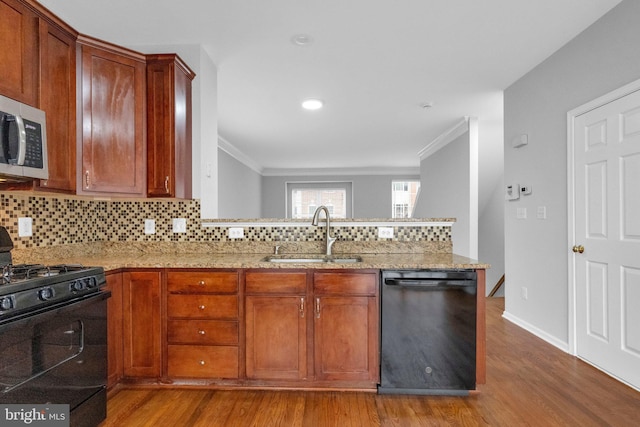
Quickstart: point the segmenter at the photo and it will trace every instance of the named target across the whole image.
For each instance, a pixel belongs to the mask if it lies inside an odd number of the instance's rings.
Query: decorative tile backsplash
[[[200,204],[198,200],[152,200],[148,199],[128,200],[101,200],[73,196],[43,195],[26,192],[0,192],[0,225],[7,228],[16,249],[20,249],[93,242],[232,242],[237,245],[239,241],[228,238],[228,226],[203,227],[200,217]],[[324,242],[324,228],[301,224],[283,223],[283,226],[256,226],[244,227],[244,242]],[[432,242],[440,247],[451,247],[451,225],[416,226],[404,225],[394,228],[394,242]],[[333,222],[331,233],[341,242],[378,242],[377,226],[337,226]],[[33,221],[33,235],[29,237],[18,237],[18,220],[22,217],[31,217]],[[187,233],[173,233],[173,218],[186,218]],[[155,219],[156,234],[144,234],[144,219]],[[384,243],[389,243],[387,238]]]

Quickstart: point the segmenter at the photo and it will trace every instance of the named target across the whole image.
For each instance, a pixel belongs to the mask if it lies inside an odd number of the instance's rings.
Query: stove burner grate
[[[4,285],[40,277],[49,277],[70,272],[83,270],[85,267],[78,264],[64,264],[48,266],[41,264],[19,264],[15,265],[7,265],[2,268],[2,275],[0,279],[0,285]]]

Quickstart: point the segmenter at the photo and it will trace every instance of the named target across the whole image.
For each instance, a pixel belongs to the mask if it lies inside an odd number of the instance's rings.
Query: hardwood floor
[[[372,393],[348,392],[257,391],[186,389],[157,390],[147,389],[122,389],[108,400],[108,418],[101,426],[242,426],[332,426],[487,426],[630,426],[640,424],[640,393],[613,379],[587,364],[561,351],[503,319],[504,302],[503,298],[488,298],[487,303],[487,383],[481,386],[478,394],[468,397],[428,397],[377,395]]]

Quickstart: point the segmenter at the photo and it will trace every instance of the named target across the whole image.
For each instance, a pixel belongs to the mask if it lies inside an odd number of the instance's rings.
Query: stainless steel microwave
[[[49,179],[46,135],[46,119],[45,112],[14,100],[0,95],[0,181],[22,181],[33,178]]]

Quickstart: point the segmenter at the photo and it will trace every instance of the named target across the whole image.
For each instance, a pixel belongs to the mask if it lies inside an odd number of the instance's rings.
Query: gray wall
[[[470,131],[462,134],[437,151],[421,161],[421,186],[419,200],[415,210],[415,217],[436,218],[456,218],[456,222],[452,227],[453,252],[459,255],[477,258],[477,247],[471,248],[475,240],[470,237],[472,220],[477,222],[477,197],[475,205],[476,216],[472,218],[471,194],[470,141]],[[477,189],[477,173],[474,180]]]
[[[219,218],[262,218],[261,209],[262,198],[261,197],[261,175],[255,171],[228,154],[224,150],[218,149],[218,206]]]
[[[392,214],[391,195],[391,181],[396,180],[418,180],[420,176],[412,175],[341,175],[339,176],[265,176],[262,180],[262,193],[263,197],[262,212],[264,218],[285,218],[285,190],[287,182],[308,182],[347,181],[353,183],[353,218],[391,218]]]
[[[589,101],[640,78],[640,1],[626,0],[619,5],[550,57],[506,89],[504,99],[505,181],[531,185],[533,193],[514,202],[505,202],[505,234],[506,314],[561,348],[568,345],[568,266],[569,258],[567,214],[567,112]],[[515,149],[510,147],[510,140],[519,134],[529,134],[529,145]],[[536,220],[537,206],[547,206],[548,220]],[[519,206],[528,209],[528,219],[516,219],[516,210]],[[522,287],[527,287],[528,296],[526,300],[521,297]]]
[[[492,266],[486,272],[486,291],[488,295],[504,273],[505,269],[504,260],[505,260],[504,241],[505,236],[504,231],[504,193],[503,180],[499,179],[495,186],[487,202],[479,213],[478,244],[478,259],[485,263],[489,263]],[[505,286],[503,285],[495,296],[504,296],[504,290]]]

